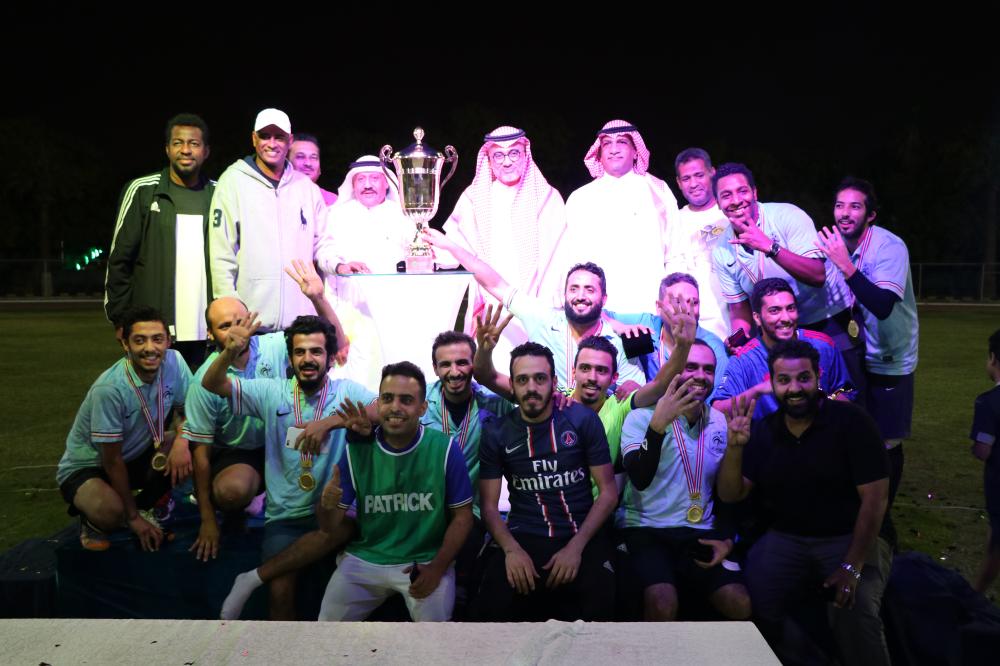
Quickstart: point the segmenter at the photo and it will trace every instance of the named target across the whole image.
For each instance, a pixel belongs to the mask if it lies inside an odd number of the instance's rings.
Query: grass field
[[[92,381],[120,355],[111,331],[97,304],[56,306],[0,305],[0,391],[3,428],[0,432],[0,552],[27,538],[49,535],[69,522],[54,480],[55,465],[63,451],[66,436],[81,401]],[[983,508],[982,465],[970,455],[968,438],[973,398],[990,387],[984,371],[986,337],[1000,325],[1000,308],[968,306],[929,306],[920,308],[920,361],[916,378],[916,401],[912,439],[905,443],[906,468],[894,511],[902,548],[926,552],[969,578],[974,576],[985,540],[987,523]]]

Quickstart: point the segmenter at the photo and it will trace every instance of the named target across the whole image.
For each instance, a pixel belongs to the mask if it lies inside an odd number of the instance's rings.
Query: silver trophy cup
[[[414,240],[410,244],[405,261],[407,273],[433,273],[433,256],[430,246],[421,239],[420,233],[438,210],[441,189],[453,175],[457,166],[458,155],[453,146],[448,145],[442,153],[423,143],[424,131],[418,127],[412,132],[417,142],[394,154],[391,146],[387,144],[381,148],[379,155],[385,175],[397,188],[403,214],[414,221],[416,228]],[[450,163],[450,169],[444,180],[439,180],[444,162]]]

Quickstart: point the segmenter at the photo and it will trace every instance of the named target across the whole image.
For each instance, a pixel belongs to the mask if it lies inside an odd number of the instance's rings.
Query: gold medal
[[[307,492],[312,490],[316,487],[316,483],[315,479],[311,473],[312,462],[310,457],[304,455],[301,459],[301,466],[302,470],[298,482],[300,489]]]
[[[160,452],[154,453],[151,463],[151,467],[156,471],[162,471],[166,469],[167,465],[167,458],[166,454]]]
[[[309,471],[303,471],[300,475],[298,482],[300,489],[307,492],[312,490],[316,487],[316,483],[315,479]]]
[[[153,439],[153,446],[155,453],[151,461],[151,466],[154,471],[164,471],[167,466],[167,456],[159,450],[161,445],[161,441],[157,439]]]
[[[700,523],[704,515],[704,510],[699,504],[692,504],[687,511],[686,518],[689,523],[695,524]]]
[[[847,327],[847,331],[849,336],[854,340],[858,338],[860,331],[859,327],[856,321],[852,319],[849,323]]]

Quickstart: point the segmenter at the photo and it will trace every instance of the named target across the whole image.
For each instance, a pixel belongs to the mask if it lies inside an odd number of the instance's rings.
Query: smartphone
[[[626,357],[630,359],[653,353],[654,347],[651,334],[648,331],[637,336],[631,337],[620,337]]]
[[[742,328],[740,328],[727,339],[730,349],[734,350],[747,344],[750,341],[745,332]]]

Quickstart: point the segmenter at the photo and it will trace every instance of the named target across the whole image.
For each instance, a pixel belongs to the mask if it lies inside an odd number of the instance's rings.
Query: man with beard
[[[611,120],[603,126],[584,158],[584,162],[593,180],[570,194],[566,206],[567,228],[562,248],[567,262],[590,261],[602,266],[618,290],[611,298],[610,308],[619,312],[645,312],[656,299],[655,283],[664,275],[670,235],[677,216],[677,202],[668,185],[649,173],[650,154],[637,128],[625,120]]]
[[[718,496],[725,502],[741,501],[754,491],[764,512],[772,519],[768,531],[751,548],[747,562],[747,581],[758,626],[783,663],[827,663],[830,659],[791,615],[791,609],[802,602],[821,603],[825,600],[841,664],[890,664],[879,611],[892,555],[886,542],[877,537],[888,503],[888,458],[874,421],[857,406],[825,399],[818,386],[819,355],[815,348],[800,339],[777,344],[768,356],[772,385],[780,410],[750,424],[752,400],[738,399],[728,417],[727,445],[717,479]]]
[[[896,493],[903,469],[902,440],[910,435],[914,396],[914,377],[918,352],[918,319],[907,248],[900,238],[882,227],[874,224],[877,215],[878,205],[873,186],[865,180],[847,177],[838,185],[834,207],[835,227],[822,229],[815,243],[843,275],[856,300],[855,308],[863,317],[866,345],[864,394],[857,399],[876,420],[889,453],[890,467],[890,504]]]
[[[514,621],[523,619],[610,620],[614,597],[614,579],[608,560],[607,538],[598,533],[618,501],[607,440],[596,413],[576,403],[557,411],[553,410],[555,367],[551,351],[531,341],[512,350],[510,372],[519,410],[484,423],[481,447],[480,486],[482,516],[494,540],[486,561],[483,581],[472,614],[482,621]],[[502,475],[510,488],[511,510],[505,523],[498,509]],[[590,490],[590,478],[595,479],[600,493],[595,501]]]
[[[637,364],[628,360],[623,350],[621,340],[614,332],[610,325],[602,321],[602,310],[606,300],[606,283],[603,270],[597,265],[590,263],[574,265],[566,275],[563,312],[554,311],[544,300],[534,298],[509,285],[493,268],[451,240],[448,236],[432,229],[426,229],[423,237],[436,248],[442,248],[451,254],[473,273],[477,282],[519,319],[531,340],[547,347],[554,356],[558,386],[572,389],[572,370],[579,342],[583,338],[595,335],[606,338],[616,347],[620,380],[641,385],[646,379]]]
[[[297,132],[289,150],[289,160],[296,171],[303,173],[314,183],[319,187],[318,182],[321,173],[320,149],[318,140],[314,135],[302,132]],[[320,191],[326,205],[331,207],[337,200],[337,195],[320,187]]]
[[[263,421],[265,459],[266,509],[262,559],[267,560],[303,535],[317,529],[314,509],[322,488],[344,448],[344,431],[338,428],[325,436],[317,453],[307,453],[298,446],[298,440],[308,424],[334,415],[338,405],[348,400],[368,404],[376,397],[371,391],[349,380],[332,380],[326,375],[330,359],[337,351],[336,333],[328,323],[316,316],[299,316],[284,333],[287,351],[294,377],[242,379],[227,372],[247,346],[249,338],[259,327],[255,312],[246,317],[235,319],[228,332],[226,345],[206,371],[201,382],[204,388],[228,400],[234,416],[253,416]],[[296,571],[269,581],[271,619],[295,619],[294,600]]]
[[[319,189],[307,176],[294,170],[286,158],[292,138],[290,119],[283,111],[271,108],[262,110],[256,117],[252,137],[255,154],[236,161],[221,175],[212,200],[212,217],[209,232],[209,250],[213,297],[234,296],[243,301],[251,311],[260,312],[262,331],[284,330],[299,314],[315,314],[313,306],[281,269],[300,257],[316,262],[320,270],[327,273],[334,272],[337,258],[327,230],[326,207]]]
[[[648,621],[671,621],[676,619],[679,605],[678,588],[707,597],[714,608],[728,619],[745,620],[750,617],[750,602],[739,567],[725,559],[733,548],[733,534],[717,525],[714,498],[715,477],[725,449],[726,421],[721,412],[709,408],[706,401],[714,387],[715,352],[699,339],[689,349],[678,350],[670,360],[681,359],[684,368],[653,407],[634,411],[626,418],[622,432],[623,465],[630,481],[625,487],[622,509],[617,515],[617,526],[623,530],[629,556],[643,590],[644,617]]]
[[[558,248],[566,226],[563,198],[547,181],[533,158],[530,141],[522,129],[502,125],[486,135],[478,156],[475,176],[472,183],[463,193],[443,227],[451,239],[492,267],[508,282],[533,297],[540,297],[547,303],[559,297],[561,268],[554,265]],[[482,313],[486,300],[484,291],[474,282],[471,287],[465,330],[471,334],[474,318]],[[516,323],[505,330],[500,353],[506,357],[514,346],[527,340],[527,333]],[[457,265],[442,253],[437,259],[441,266]]]
[[[815,247],[815,228],[809,216],[791,203],[759,203],[753,175],[744,164],[728,163],[720,166],[713,179],[714,192],[719,205],[729,220],[730,228],[715,246],[713,257],[725,300],[728,304],[732,331],[742,328],[748,336],[751,331],[751,311],[748,299],[756,283],[766,278],[782,278],[788,282],[798,302],[800,326],[827,334],[843,355],[853,384],[858,388],[863,384],[862,360],[864,349],[858,324],[852,320],[850,308],[854,298],[832,261],[825,261],[822,251]]]
[[[232,297],[223,297],[213,301],[205,313],[210,339],[217,349],[196,372],[187,393],[187,419],[181,433],[184,439],[194,444],[194,481],[201,521],[198,537],[191,549],[197,558],[206,561],[217,556],[220,544],[220,534],[215,512],[217,508],[227,514],[226,520],[241,524],[243,511],[259,493],[264,475],[264,423],[254,416],[236,416],[225,399],[201,387],[202,377],[227,345],[229,330],[237,320],[245,320],[249,313],[242,302]],[[285,378],[289,360],[283,332],[276,332],[252,337],[227,370],[230,376],[244,379],[267,378]],[[323,284],[311,263],[296,261],[288,272],[324,319],[333,326],[339,326],[336,314],[323,295]]]
[[[701,326],[722,340],[730,334],[729,314],[712,257],[713,251],[728,227],[728,220],[716,203],[712,187],[712,178],[716,174],[709,155],[703,148],[691,147],[679,153],[675,160],[676,184],[688,203],[680,209],[672,229],[665,270],[667,274],[677,272],[691,275],[700,285]],[[721,378],[722,372],[720,368],[716,375]]]
[[[134,305],[148,305],[163,313],[176,348],[192,368],[201,363],[205,353],[205,332],[201,317],[209,297],[205,247],[210,205],[216,183],[202,176],[201,167],[210,154],[208,127],[198,115],[184,113],[169,119],[166,131],[166,153],[170,164],[163,171],[132,180],[122,192],[106,273],[105,308],[108,319],[117,327],[118,320],[126,309]]]
[[[677,354],[659,367],[657,372],[648,383],[628,393],[622,398],[608,391],[618,378],[617,350],[606,338],[592,335],[580,341],[574,361],[573,376],[575,386],[570,395],[570,399],[587,407],[598,414],[606,433],[612,462],[618,461],[623,423],[632,410],[651,406],[664,394],[672,378],[682,370],[689,349],[694,339],[696,321],[687,303],[676,297],[667,297],[663,306],[670,314],[671,339],[675,341]],[[494,313],[489,305],[484,320],[477,320],[477,337],[481,343],[474,357],[475,376],[492,390],[510,400],[515,400],[511,379],[496,370],[492,358],[492,351],[498,338],[510,319],[510,315],[500,321],[500,308]],[[592,487],[597,498],[596,481]]]
[[[170,487],[170,466],[161,472],[158,464],[165,450],[170,447],[182,419],[184,398],[191,375],[181,356],[170,348],[170,338],[163,316],[150,307],[136,306],[125,311],[118,322],[122,328],[121,342],[125,355],[94,382],[79,409],[66,442],[66,450],[58,464],[56,479],[71,516],[81,515],[81,545],[88,550],[105,551],[110,545],[106,532],[126,526],[138,537],[143,550],[157,550],[163,538],[163,532],[148,511]],[[173,424],[166,418],[173,411]]]
[[[728,412],[736,399],[754,400],[756,404],[754,418],[758,419],[777,410],[778,404],[772,390],[772,381],[767,360],[769,351],[782,341],[800,339],[817,349],[820,369],[819,380],[821,389],[829,396],[846,399],[851,386],[841,353],[835,347],[832,340],[822,333],[799,328],[797,324],[799,315],[797,300],[789,283],[780,278],[765,278],[754,286],[751,301],[754,320],[761,334],[739,349],[729,362],[725,375],[717,387],[712,400],[712,407],[723,412]]]
[[[332,498],[337,497],[331,512],[322,518],[335,530],[355,503],[357,536],[347,545],[328,584],[319,615],[321,621],[362,621],[394,592],[402,594],[414,622],[450,620],[455,596],[455,575],[453,562],[472,526],[472,491],[466,466],[457,439],[420,424],[420,418],[427,409],[425,380],[421,369],[406,361],[385,366],[379,390],[378,411],[381,424],[374,429],[361,404],[341,406],[346,425],[350,430],[347,447],[325,491],[320,513],[325,514]]]

